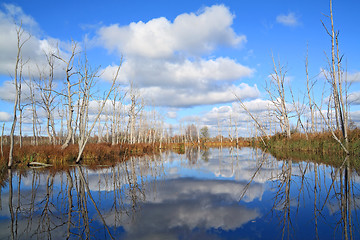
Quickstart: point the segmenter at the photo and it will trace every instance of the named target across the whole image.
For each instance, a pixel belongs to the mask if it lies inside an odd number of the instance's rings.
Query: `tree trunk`
[[[12,125],[10,133],[10,148],[9,153],[8,168],[11,168],[13,163],[13,159],[14,139],[14,134],[16,126],[17,118],[17,110],[19,102],[19,81],[21,81],[21,72],[19,77],[18,75],[19,68],[19,66],[21,70],[23,66],[22,61],[21,51],[24,44],[29,40],[31,36],[29,34],[23,41],[22,36],[24,32],[22,28],[22,24],[16,28],[17,38],[17,54],[14,73],[14,82],[16,93],[14,104],[13,113],[13,118]]]

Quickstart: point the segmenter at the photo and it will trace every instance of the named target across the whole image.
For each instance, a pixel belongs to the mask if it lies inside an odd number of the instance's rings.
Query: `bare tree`
[[[25,31],[22,27],[22,23],[18,26],[16,26],[17,44],[17,53],[15,65],[13,81],[14,81],[15,88],[16,92],[13,111],[13,120],[11,129],[10,134],[10,145],[9,156],[8,167],[10,168],[12,167],[13,159],[14,139],[14,135],[17,119],[17,110],[19,102],[19,84],[21,80],[21,70],[23,66],[22,61],[22,56],[21,52],[24,45],[31,37],[31,35],[27,33],[25,37],[24,35]]]
[[[38,122],[37,109],[36,104],[37,104],[35,96],[35,91],[34,86],[33,79],[30,77],[28,81],[26,83],[29,89],[29,98],[31,107],[32,117],[32,126],[33,136],[33,140],[32,144],[37,145],[38,145],[38,133],[37,126]],[[30,76],[30,74],[28,75]]]
[[[336,121],[336,125],[337,129],[341,129],[342,137],[345,142],[345,147],[348,148],[348,115],[345,106],[345,101],[343,95],[343,77],[342,79],[343,71],[341,66],[341,62],[343,57],[339,52],[339,45],[338,41],[339,31],[335,31],[334,26],[333,14],[332,7],[332,0],[330,0],[330,16],[325,16],[330,19],[331,27],[330,32],[323,21],[322,23],[324,28],[331,39],[331,59],[329,62],[329,73],[324,71],[325,75],[327,79],[330,83],[332,87],[333,94],[335,115]]]
[[[121,92],[119,87],[117,87],[114,91],[114,93],[112,101],[112,122],[111,129],[112,145],[115,145],[118,141],[117,142],[118,136],[118,129],[120,114],[119,114],[121,109],[122,101],[126,94],[121,95]]]
[[[60,54],[54,56],[61,61],[66,65],[65,71],[66,75],[65,83],[66,87],[66,93],[62,94],[61,95],[66,98],[67,112],[67,136],[64,143],[61,148],[63,149],[67,148],[72,138],[74,133],[72,124],[73,122],[74,107],[73,100],[73,95],[76,93],[72,90],[74,86],[78,85],[78,81],[74,83],[71,79],[72,76],[77,73],[73,71],[74,63],[74,59],[77,54],[77,43],[73,41],[72,44],[72,48],[70,56],[68,59],[63,59],[62,57],[58,56]]]
[[[55,55],[52,53],[45,53],[45,57],[46,57],[49,69],[48,70],[48,78],[43,77],[40,72],[40,77],[37,85],[40,91],[39,93],[41,98],[41,106],[44,110],[46,114],[46,128],[50,144],[56,144],[56,134],[53,114],[55,107],[56,109],[55,100],[56,96],[53,91],[54,85],[53,81],[54,79],[54,73]]]
[[[79,150],[76,162],[78,164],[81,160],[82,154],[88,141],[92,131],[96,124],[105,106],[108,99],[115,88],[115,84],[118,78],[119,73],[122,63],[122,57],[118,67],[116,71],[113,76],[112,83],[110,88],[103,98],[98,112],[90,127],[89,124],[89,106],[91,95],[92,95],[91,90],[94,85],[95,81],[94,81],[97,76],[98,69],[92,70],[88,64],[86,54],[85,55],[84,63],[80,74],[81,78],[81,94],[81,101],[79,101],[80,108],[79,125],[79,138],[78,142]]]
[[[131,104],[130,102],[130,108],[128,113],[129,117],[128,128],[130,132],[129,136],[130,140],[129,142],[132,144],[135,143],[135,131],[136,119],[139,113],[142,109],[142,105],[139,105],[139,96],[140,96],[139,92],[135,89],[133,85],[133,81],[131,81],[130,84],[130,89],[129,91]]]
[[[311,116],[311,132],[315,132],[315,122],[314,105],[313,107],[311,92],[312,94],[312,89],[315,83],[313,82],[309,79],[308,66],[308,49],[307,47],[307,52],[305,62],[306,77],[307,93],[308,98],[309,102],[309,108]]]
[[[18,102],[19,120],[19,146],[21,149],[22,145],[22,130],[23,112],[24,106],[23,106],[21,101],[22,93],[22,74],[23,64],[22,60],[21,60],[19,76],[20,76],[19,78],[17,90],[18,94]]]
[[[289,117],[289,111],[286,106],[285,89],[286,69],[279,63],[281,62],[276,63],[274,58],[272,55],[273,67],[273,74],[271,74],[271,79],[265,90],[268,92],[271,101],[275,107],[276,116],[278,119],[282,130],[289,139],[291,136]]]
[[[2,158],[4,154],[3,153],[3,139],[4,133],[5,123],[3,123],[1,137],[1,156]]]
[[[304,125],[301,118],[305,110],[304,105],[299,103],[299,99],[296,103],[291,87],[289,87],[290,92],[292,97],[293,107],[296,113],[297,119],[297,124],[300,125],[304,132],[306,137],[306,139],[308,139],[308,135],[307,130]],[[298,127],[297,125],[297,127],[296,130]]]
[[[268,134],[265,130],[263,126],[260,122],[248,109],[240,98],[241,97],[237,96],[234,92],[234,94],[238,101],[240,105],[248,114],[256,124],[257,128],[259,128],[261,131],[263,135],[265,135],[268,140],[270,139],[269,135]],[[264,141],[262,140],[265,145],[266,145]]]

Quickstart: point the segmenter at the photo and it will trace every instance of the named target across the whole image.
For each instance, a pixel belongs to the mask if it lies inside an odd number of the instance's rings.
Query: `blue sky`
[[[0,121],[10,121],[12,102],[9,73],[13,72],[13,65],[16,52],[14,47],[16,43],[12,34],[13,20],[23,19],[24,27],[33,36],[30,44],[25,47],[25,55],[38,64],[42,63],[41,52],[58,45],[65,56],[71,40],[77,41],[84,49],[85,43],[90,62],[95,66],[100,65],[105,72],[98,83],[100,87],[108,82],[114,68],[119,62],[121,53],[125,58],[119,81],[126,86],[131,79],[147,103],[155,106],[164,116],[165,122],[176,125],[180,122],[197,122],[201,125],[215,126],[219,119],[227,120],[230,116],[237,117],[239,122],[245,117],[237,106],[233,92],[243,98],[249,108],[258,112],[265,110],[267,95],[265,89],[265,83],[273,69],[271,55],[280,60],[287,70],[288,84],[292,88],[296,98],[302,101],[305,91],[305,58],[308,47],[309,61],[309,73],[317,82],[314,91],[315,98],[320,101],[324,80],[322,76],[318,76],[322,68],[328,67],[325,53],[330,54],[330,40],[321,23],[321,19],[328,27],[330,22],[323,14],[329,14],[329,1],[289,1],[285,0],[267,1],[263,0],[247,1],[202,1],[198,0],[166,1],[104,1],[93,3],[86,1],[3,1],[0,7],[0,24],[2,35],[0,39],[0,50],[3,54],[0,58]],[[334,0],[333,5],[335,28],[340,30],[340,49],[344,56],[344,66],[352,83],[350,89],[352,104],[352,120],[360,121],[359,103],[360,91],[359,85],[360,79],[360,49],[358,44],[360,33],[357,28],[360,23],[360,2]]]

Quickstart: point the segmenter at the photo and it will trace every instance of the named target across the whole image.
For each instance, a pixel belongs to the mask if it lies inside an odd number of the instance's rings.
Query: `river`
[[[233,148],[209,149],[187,148],[185,154],[179,154],[168,151],[153,156],[137,157],[109,166],[89,167],[79,165],[56,171],[50,168],[31,168],[19,171],[7,170],[1,184],[0,217],[0,239],[7,239],[249,239],[360,239],[359,205],[360,201],[360,179],[358,173],[350,167],[349,160],[340,158],[340,167],[334,167],[308,161],[297,162],[293,160],[280,161],[259,149],[245,148]]]

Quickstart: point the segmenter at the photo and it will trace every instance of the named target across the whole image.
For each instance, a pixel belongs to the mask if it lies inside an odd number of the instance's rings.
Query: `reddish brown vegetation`
[[[59,167],[61,166],[75,163],[78,152],[78,145],[69,145],[69,147],[63,150],[61,149],[61,145],[40,145],[38,146],[26,145],[21,148],[19,146],[15,146],[14,155],[15,164],[19,166],[27,164],[34,161],[43,163],[52,164]],[[112,145],[108,143],[101,143],[97,144],[93,143],[87,145],[84,151],[82,160],[87,164],[111,164],[117,161],[122,161],[127,157],[141,155],[149,153],[153,153],[157,151],[157,145],[147,144],[130,144]],[[9,151],[9,147],[5,146],[3,155],[1,158],[1,163],[6,164]]]

